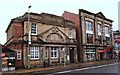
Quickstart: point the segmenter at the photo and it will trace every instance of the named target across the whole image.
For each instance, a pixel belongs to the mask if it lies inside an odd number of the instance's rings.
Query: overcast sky
[[[113,30],[117,30],[118,28],[118,1],[120,0],[0,0],[0,32],[1,30],[0,35],[1,35],[0,38],[0,43],[3,44],[6,42],[6,34],[5,32],[11,20],[12,19],[19,16],[23,15],[24,13],[28,11],[28,6],[30,5],[32,6],[30,10],[32,12],[39,13],[43,12],[53,14],[60,16],[62,15],[62,14],[65,10],[71,12],[78,14],[78,9],[84,9],[94,13],[100,12],[101,11],[105,16],[105,17],[110,19],[114,21],[113,24]]]

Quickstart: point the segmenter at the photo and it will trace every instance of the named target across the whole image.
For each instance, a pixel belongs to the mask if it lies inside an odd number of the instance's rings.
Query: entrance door
[[[74,48],[69,48],[70,52],[70,63],[74,63]]]
[[[103,53],[100,53],[100,60],[103,60]]]

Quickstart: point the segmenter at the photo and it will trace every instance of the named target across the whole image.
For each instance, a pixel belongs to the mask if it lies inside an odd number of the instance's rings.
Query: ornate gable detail
[[[56,33],[52,33],[48,35],[46,39],[46,43],[47,42],[59,43],[63,43],[64,42],[63,38],[60,34]]]
[[[95,14],[98,16],[104,18],[106,18],[103,14],[102,12],[99,12]]]
[[[59,32],[57,28],[55,26],[52,30],[53,33],[58,33]]]

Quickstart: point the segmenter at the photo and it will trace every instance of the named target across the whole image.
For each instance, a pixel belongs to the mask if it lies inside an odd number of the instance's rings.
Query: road
[[[84,68],[71,70],[63,71],[49,74],[46,75],[67,75],[65,74],[72,75],[120,75],[120,63],[113,63],[111,64],[103,65],[91,67]]]

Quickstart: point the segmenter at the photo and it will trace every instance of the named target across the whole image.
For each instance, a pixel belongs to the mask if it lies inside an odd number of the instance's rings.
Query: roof
[[[2,46],[2,52],[14,52],[14,51],[10,49],[3,45]]]
[[[5,32],[7,32],[12,22],[13,23],[14,21],[18,22],[22,22],[23,18],[24,17],[20,16],[12,19],[11,20]]]
[[[70,11],[63,11],[65,12],[61,15],[65,18],[64,19],[71,21],[75,23],[75,25],[79,26],[79,15],[74,13],[68,12]]]
[[[32,18],[31,19],[35,20],[42,23],[46,23],[47,24],[47,23],[49,24],[52,25],[53,23],[54,22],[54,24],[58,24],[59,26],[60,24],[63,25],[65,20],[66,21],[62,16],[53,15],[54,14],[44,13],[44,12],[40,14],[39,13],[33,13],[33,12],[30,12],[30,15]],[[22,23],[22,21],[24,21],[27,20],[28,17],[28,12],[25,12],[25,14],[21,16],[12,19],[12,18],[5,32],[7,32],[9,28],[13,22],[21,22]],[[39,18],[36,19],[33,18],[33,16],[38,16]],[[55,21],[52,21],[53,18],[56,18]],[[61,21],[57,21],[57,20],[61,20]],[[47,17],[49,17],[48,19]],[[34,15],[32,16],[32,15]],[[40,17],[42,17],[40,18]],[[63,21],[61,22],[61,21]],[[68,21],[67,21],[68,22]],[[70,22],[70,21],[69,21]],[[72,22],[71,22],[72,23]],[[74,23],[73,23],[74,24]]]

